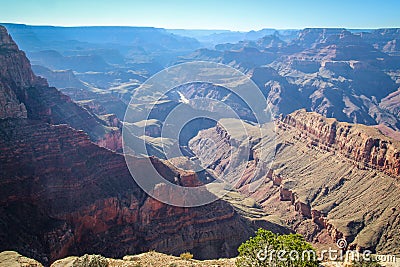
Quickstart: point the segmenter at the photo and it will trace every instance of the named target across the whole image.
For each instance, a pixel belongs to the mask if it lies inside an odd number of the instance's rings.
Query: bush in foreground
[[[180,258],[184,260],[191,260],[193,258],[193,254],[192,254],[189,252],[185,252],[181,254],[180,253]]]
[[[241,267],[249,266],[247,267],[279,266],[314,267],[319,266],[315,250],[300,234],[278,235],[264,229],[260,229],[256,232],[256,236],[252,237],[241,245],[238,249],[239,255],[236,261],[236,266]]]
[[[75,267],[108,267],[109,264],[107,259],[104,257],[100,255],[89,255],[85,254],[84,256],[78,258],[73,262],[72,266]]]

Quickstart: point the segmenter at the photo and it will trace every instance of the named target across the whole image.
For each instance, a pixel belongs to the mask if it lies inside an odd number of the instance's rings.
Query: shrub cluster
[[[89,255],[85,254],[84,256],[80,257],[75,260],[74,261],[72,265],[74,267],[108,267],[109,263],[107,259],[104,257],[100,255]]]
[[[239,255],[236,261],[236,266],[241,267],[257,267],[270,266],[287,267],[291,266],[296,267],[317,267],[319,264],[315,256],[316,252],[314,248],[309,243],[305,241],[304,237],[298,234],[278,235],[263,229],[259,229],[254,237],[252,237],[241,245],[238,249]]]

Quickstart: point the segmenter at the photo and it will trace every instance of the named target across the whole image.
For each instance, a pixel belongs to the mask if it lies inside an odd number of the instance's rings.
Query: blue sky
[[[304,0],[232,0],[228,1],[208,0],[118,0],[113,1],[95,0],[0,0],[0,22],[9,22],[39,25],[80,26],[103,25],[150,26],[177,29],[223,29],[247,31],[265,28],[294,29],[309,27],[379,28],[388,27],[400,27],[400,1],[396,0]]]

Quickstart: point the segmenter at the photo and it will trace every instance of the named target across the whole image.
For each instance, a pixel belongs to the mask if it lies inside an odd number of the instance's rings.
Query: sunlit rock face
[[[250,134],[248,138],[257,140],[251,148],[252,152],[246,165],[246,171],[235,184],[237,189],[243,194],[255,198],[267,213],[276,215],[289,227],[302,234],[311,242],[315,242],[316,246],[329,244],[333,246],[338,239],[345,238],[353,249],[367,249],[381,253],[399,253],[399,247],[396,236],[399,225],[398,216],[400,204],[397,193],[398,189],[400,161],[400,138],[386,127],[376,127],[339,122],[335,119],[324,117],[318,113],[299,110],[275,121],[275,125],[264,125],[263,137],[256,139]],[[223,173],[229,164],[230,171],[225,177],[233,180],[237,178],[234,171],[242,166],[230,162],[231,154],[237,152],[227,143],[237,143],[237,147],[243,142],[221,129],[217,126],[200,132],[189,144],[194,154],[211,160],[210,165],[217,175]],[[209,139],[214,140],[215,147],[204,146],[200,147],[197,145]],[[272,162],[265,167],[262,163],[267,163],[272,152],[274,156]],[[253,176],[261,168],[260,176]]]
[[[15,250],[39,260],[46,265],[55,260],[65,256],[89,253],[118,257],[150,250],[155,250],[178,255],[189,250],[199,258],[229,257],[236,255],[239,244],[248,238],[253,232],[242,217],[237,214],[230,205],[221,200],[208,205],[195,208],[180,208],[161,203],[144,193],[131,176],[123,156],[93,143],[98,140],[101,145],[119,149],[120,135],[108,133],[102,142],[101,139],[110,127],[118,127],[120,122],[113,116],[104,117],[105,122],[74,103],[55,88],[48,87],[45,81],[33,75],[24,53],[20,51],[4,29],[0,26],[0,62],[2,66],[0,74],[0,99],[1,103],[0,138],[0,236],[0,250]],[[201,184],[196,175],[184,172],[165,164],[157,158],[152,158],[153,165],[166,180],[173,181],[179,176],[178,182],[183,186],[196,186]],[[132,157],[132,161],[140,163],[140,159]],[[154,190],[162,191],[162,185]]]

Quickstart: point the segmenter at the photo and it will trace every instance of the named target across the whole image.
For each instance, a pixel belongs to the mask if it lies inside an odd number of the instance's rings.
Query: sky
[[[264,0],[142,0],[116,0],[112,1],[100,0],[0,0],[0,22],[20,23],[34,25],[75,26],[149,26],[172,29],[224,29],[238,31],[258,30],[264,28],[287,29],[299,29],[309,27],[372,28],[400,27],[400,0]]]

